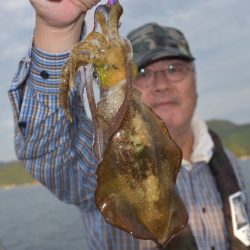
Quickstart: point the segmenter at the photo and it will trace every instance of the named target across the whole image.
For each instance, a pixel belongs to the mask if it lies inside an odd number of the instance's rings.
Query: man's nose
[[[165,91],[170,89],[172,85],[171,84],[171,83],[167,77],[165,72],[163,71],[158,71],[154,73],[154,82],[153,87],[154,85],[154,90],[159,92],[160,91]]]

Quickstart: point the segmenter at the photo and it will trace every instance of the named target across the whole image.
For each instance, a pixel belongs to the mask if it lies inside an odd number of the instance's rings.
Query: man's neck
[[[181,151],[182,149],[183,159],[188,160],[192,159],[191,158],[192,152],[193,151],[194,137],[191,126],[189,128],[185,130],[178,133],[172,133],[172,137],[173,139],[181,149]]]

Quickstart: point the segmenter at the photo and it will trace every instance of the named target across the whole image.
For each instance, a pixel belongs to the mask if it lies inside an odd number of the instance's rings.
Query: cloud
[[[1,53],[0,62],[6,62],[7,59],[13,62],[21,57],[24,53],[28,46],[27,45],[30,40],[34,25],[34,14],[33,10],[28,1],[12,0],[7,1],[2,1],[0,4],[1,13],[0,32],[1,30],[0,47],[2,48]]]
[[[202,92],[199,96],[198,100],[199,104],[203,104],[198,106],[198,113],[201,114],[204,119],[214,119],[214,118],[231,120],[236,123],[249,123],[249,112],[250,110],[249,105],[250,87],[246,87],[241,89],[230,89],[228,90],[222,89],[215,93],[209,93],[209,94]],[[240,105],[237,103],[240,102]]]
[[[12,0],[8,1],[3,1],[0,3],[0,7],[3,12],[3,13],[12,12],[18,10],[16,11],[25,10],[27,8],[28,2],[28,1]]]
[[[249,98],[250,94],[249,86],[250,76],[250,38],[249,34],[250,20],[249,12],[250,6],[250,0],[215,0],[203,1],[195,0],[191,1],[181,0],[176,1],[164,0],[151,1],[139,0],[120,0],[124,8],[122,19],[121,34],[124,36],[133,29],[148,22],[156,22],[163,25],[176,27],[183,31],[190,43],[192,52],[196,58],[198,77],[199,103],[198,111],[205,119],[216,118],[227,119],[238,123],[249,122],[250,106]],[[30,42],[34,26],[34,12],[29,1],[9,0],[0,2],[1,15],[0,30],[0,44],[1,48],[0,67],[1,82],[0,89],[0,105],[1,109],[0,116],[1,123],[0,130],[1,142],[5,146],[0,149],[0,160],[9,160],[14,158],[13,135],[13,121],[11,107],[7,95],[11,80],[17,69],[18,60],[24,55]],[[88,14],[86,20],[89,25],[88,32],[93,22],[93,11]]]

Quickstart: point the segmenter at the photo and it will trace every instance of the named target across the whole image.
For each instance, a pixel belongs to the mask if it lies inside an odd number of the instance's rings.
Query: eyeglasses
[[[169,81],[174,83],[177,82],[184,80],[187,75],[188,71],[194,71],[193,67],[190,66],[183,63],[173,63],[168,65],[166,69],[157,71],[153,71],[148,69],[142,68],[139,70],[137,78],[135,82],[135,86],[142,88],[146,88],[152,85],[155,79],[155,77],[159,72],[164,73],[165,76]]]

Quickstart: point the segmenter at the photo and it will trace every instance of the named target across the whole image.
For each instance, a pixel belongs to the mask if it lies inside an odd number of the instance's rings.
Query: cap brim
[[[175,58],[191,61],[195,60],[195,58],[191,56],[185,54],[180,53],[179,49],[178,51],[171,50],[173,51],[166,50],[162,50],[162,49],[160,50],[150,51],[146,54],[136,59],[136,61],[138,68],[141,68],[155,61],[166,58]]]

